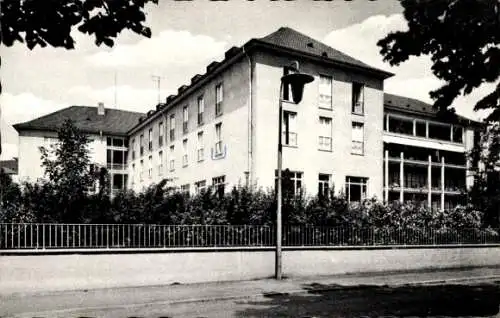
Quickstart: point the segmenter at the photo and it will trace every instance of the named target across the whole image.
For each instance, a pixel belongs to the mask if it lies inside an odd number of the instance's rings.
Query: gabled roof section
[[[293,50],[302,53],[333,61],[338,63],[347,65],[372,71],[380,74],[387,78],[395,74],[393,74],[373,67],[325,44],[308,36],[288,27],[281,27],[280,29],[262,38],[257,39],[257,41],[289,50]]]
[[[416,99],[403,96],[386,93],[384,93],[384,108],[405,113],[408,113],[437,119],[443,121],[457,121],[471,125],[481,125],[481,123],[477,121],[471,119],[457,114],[449,114],[445,117],[439,114],[438,110],[433,107],[433,105],[427,103]]]
[[[97,107],[83,106],[71,106],[55,112],[35,119],[27,122],[17,124],[13,126],[18,132],[34,130],[43,131],[57,131],[59,127],[63,124],[65,120],[70,119],[74,122],[76,127],[83,132],[99,134],[101,132],[108,135],[126,136],[128,131],[137,124],[140,117],[145,115],[142,113],[113,109],[105,109],[105,115],[98,115]]]
[[[161,108],[156,111],[150,112],[144,117],[142,121],[128,131],[131,135],[158,117],[165,111],[175,106],[199,87],[222,72],[228,67],[253,50],[273,50],[282,52],[283,54],[293,56],[298,55],[302,58],[311,59],[320,63],[329,63],[338,67],[342,67],[361,72],[367,73],[378,78],[385,79],[394,75],[394,74],[372,67],[337,50],[332,48],[321,42],[287,27],[281,27],[280,29],[264,37],[250,40],[241,47],[234,46],[227,50],[222,61],[213,61],[207,66],[205,74],[198,74],[192,77],[189,85],[183,85],[178,88],[177,95],[171,95],[166,98],[165,103]]]

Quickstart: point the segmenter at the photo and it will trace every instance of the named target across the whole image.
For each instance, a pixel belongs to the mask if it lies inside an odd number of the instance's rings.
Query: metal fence
[[[275,246],[276,237],[274,226],[239,225],[159,225],[137,224],[38,224],[30,223],[22,224],[0,223],[0,249],[87,249],[130,248],[229,247],[268,247]],[[461,244],[500,244],[499,230],[486,229],[449,229],[445,230],[425,229],[392,229],[309,226],[283,226],[283,246],[377,246],[400,245],[438,245]]]

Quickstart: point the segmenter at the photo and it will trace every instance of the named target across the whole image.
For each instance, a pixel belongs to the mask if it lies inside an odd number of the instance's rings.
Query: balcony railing
[[[270,247],[275,245],[275,228],[271,226],[247,225],[160,225],[138,224],[40,224],[30,223],[22,224],[0,223],[0,250],[91,249],[152,248],[190,248],[227,247],[250,247],[255,246]],[[390,246],[413,245],[435,245],[500,244],[499,229],[446,229],[438,230],[429,228],[413,229],[395,229],[313,226],[283,226],[283,246],[333,246]]]
[[[363,114],[364,109],[364,103],[359,101],[352,105],[352,112],[355,114]]]
[[[352,141],[352,147],[351,152],[352,154],[363,155],[364,153],[364,142],[356,141]]]
[[[197,150],[197,158],[198,162],[199,162],[204,160],[204,150],[205,149],[201,148]]]

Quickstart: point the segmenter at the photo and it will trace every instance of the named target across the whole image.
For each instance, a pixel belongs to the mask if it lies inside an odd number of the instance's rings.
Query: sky
[[[147,13],[146,24],[152,28],[152,37],[148,39],[126,31],[119,36],[113,48],[97,47],[92,38],[73,32],[77,47],[73,50],[36,47],[31,51],[21,44],[1,48],[2,60],[1,77],[3,90],[0,100],[2,115],[0,128],[2,133],[2,160],[17,157],[18,135],[11,125],[24,122],[72,105],[85,105],[96,106],[98,102],[104,102],[105,107],[144,112],[154,108],[158,100],[158,88],[153,76],[160,76],[160,96],[163,101],[167,96],[176,92],[178,87],[189,82],[193,75],[205,72],[206,65],[215,60],[221,61],[226,50],[233,46],[240,46],[252,38],[259,38],[271,33],[283,26],[287,26],[325,43],[370,65],[392,72],[395,76],[385,81],[385,91],[419,99],[431,103],[429,91],[439,88],[442,83],[432,75],[430,58],[425,56],[413,58],[397,67],[392,67],[383,61],[376,43],[390,32],[406,29],[407,25],[402,15],[402,8],[397,0],[314,1],[310,0],[283,1],[257,0],[253,1],[239,0],[217,1],[202,0],[184,1],[161,0],[159,5],[149,5],[146,9]],[[477,120],[480,116],[472,111],[474,105],[491,87],[484,85],[468,96],[458,98],[453,105],[460,114]]]

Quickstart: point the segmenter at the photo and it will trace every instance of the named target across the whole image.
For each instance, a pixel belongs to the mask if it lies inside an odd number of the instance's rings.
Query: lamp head
[[[283,85],[291,85],[292,98],[294,103],[298,103],[302,100],[304,88],[305,84],[312,82],[314,80],[313,76],[304,73],[300,73],[296,72],[298,73],[293,73],[285,75],[281,78]]]

